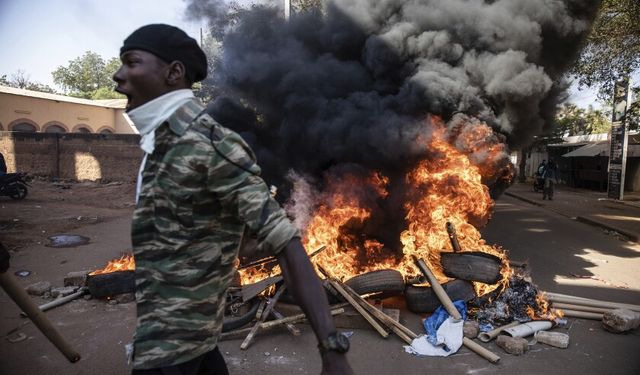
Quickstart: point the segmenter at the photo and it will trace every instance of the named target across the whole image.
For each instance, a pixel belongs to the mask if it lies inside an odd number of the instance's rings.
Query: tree
[[[47,85],[36,82],[30,80],[30,76],[23,70],[19,70],[11,75],[11,79],[7,79],[7,75],[2,75],[0,78],[0,85],[29,90],[50,93],[55,93],[55,90],[48,86]]]
[[[576,135],[580,135],[604,133],[608,132],[611,126],[611,123],[606,114],[599,110],[596,110],[591,107],[585,110],[576,106],[577,105],[566,103],[556,115],[557,126],[554,135],[559,138]]]
[[[112,58],[106,62],[101,56],[94,52],[87,51],[84,55],[70,61],[67,66],[60,66],[52,73],[55,83],[63,88],[64,92],[69,95],[89,99],[98,99],[121,98],[125,97],[113,91],[115,86],[112,77],[120,65],[118,58]]]
[[[297,12],[302,12],[310,10],[316,8],[321,8],[322,6],[322,1],[320,0],[293,0],[291,3],[293,9]]]
[[[629,77],[633,72],[637,72],[640,68],[640,0],[603,0],[600,11],[589,35],[585,46],[580,55],[577,63],[572,70],[581,86],[595,87],[599,88],[599,97],[608,99],[612,96],[614,82],[622,77]]]

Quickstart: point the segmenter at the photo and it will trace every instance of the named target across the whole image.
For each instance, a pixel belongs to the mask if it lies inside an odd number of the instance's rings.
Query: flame
[[[440,282],[448,281],[440,265],[440,253],[453,251],[446,227],[447,221],[453,224],[462,250],[488,253],[503,259],[502,278],[496,285],[474,283],[478,295],[483,295],[507,283],[511,273],[504,251],[499,247],[486,244],[477,228],[484,226],[490,218],[494,203],[489,194],[489,189],[482,182],[483,176],[501,174],[501,178],[509,178],[508,173],[494,171],[497,160],[505,155],[505,145],[485,141],[494,135],[492,129],[484,123],[474,123],[469,131],[457,130],[456,146],[451,144],[450,133],[438,117],[429,118],[435,129],[430,140],[418,145],[426,148],[430,157],[417,163],[415,167],[406,174],[405,181],[411,191],[406,195],[404,205],[397,210],[403,210],[406,228],[401,232],[399,240],[403,249],[390,249],[375,238],[365,238],[364,229],[372,214],[371,205],[367,204],[373,198],[383,201],[388,195],[389,178],[378,172],[372,172],[366,176],[349,175],[328,181],[322,199],[306,228],[303,243],[309,252],[325,245],[327,249],[312,259],[313,264],[320,266],[336,278],[343,280],[365,272],[391,268],[400,271],[405,277],[422,274],[413,262],[412,255],[422,258],[430,267]],[[275,273],[264,269],[241,271],[243,284],[255,282]],[[473,162],[480,154],[485,162]]]
[[[135,263],[134,258],[132,254],[126,254],[119,258],[116,258],[108,262],[108,264],[103,268],[89,273],[89,275],[94,275],[103,274],[120,271],[131,271],[135,270]]]
[[[551,306],[544,293],[538,293],[536,296],[536,307],[530,306],[527,307],[527,315],[533,320],[554,320],[558,318],[562,318],[564,316],[564,312],[559,309],[555,309],[551,308]]]

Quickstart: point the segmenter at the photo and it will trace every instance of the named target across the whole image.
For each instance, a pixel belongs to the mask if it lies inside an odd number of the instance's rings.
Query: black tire
[[[408,285],[404,291],[407,308],[414,313],[429,313],[434,311],[442,304],[431,287]],[[474,299],[476,296],[472,283],[462,280],[453,280],[442,285],[443,288],[452,301],[461,300],[468,301]]]
[[[245,310],[238,315],[225,315],[223,322],[222,332],[227,332],[241,327],[252,321],[255,317],[260,305],[260,298],[254,298],[246,304]]]
[[[9,195],[11,199],[17,200],[25,199],[28,193],[27,187],[19,183],[14,186],[15,191],[13,192]]]
[[[399,271],[391,269],[382,270],[374,271],[358,275],[346,281],[345,284],[350,287],[359,294],[378,293],[382,292],[386,295],[398,295],[403,293],[405,288],[405,283],[404,278]]]

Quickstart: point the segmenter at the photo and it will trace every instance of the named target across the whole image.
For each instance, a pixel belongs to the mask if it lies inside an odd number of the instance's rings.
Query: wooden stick
[[[243,342],[240,347],[243,351],[247,349],[251,343],[256,333],[260,327],[260,323],[264,322],[269,315],[270,315],[271,311],[286,288],[286,285],[282,285],[278,290],[273,297],[268,300],[267,305],[263,312],[259,322],[254,325],[249,333]]]
[[[329,279],[330,285],[337,291],[359,312],[380,335],[384,338],[388,337],[388,333],[361,305],[352,298],[346,290],[341,286],[339,282]]]
[[[264,258],[238,267],[238,270],[242,270],[254,267],[265,264],[278,262],[277,261],[277,259],[273,256],[269,256],[271,257]],[[311,258],[318,254],[326,249],[326,245],[323,245],[309,255],[308,254],[309,258]]]
[[[293,336],[298,336],[302,333],[301,332],[293,323],[286,323],[285,325],[290,332]],[[285,318],[285,316],[274,308],[273,308],[271,312],[272,315],[277,319],[281,319]]]
[[[565,310],[564,309],[580,311],[596,313],[605,313],[614,309],[586,306],[574,304],[558,303],[553,302],[551,307],[557,309]]]
[[[629,304],[606,301],[586,298],[556,293],[548,292],[543,292],[545,296],[550,302],[554,302],[576,304],[586,306],[607,308],[611,309],[624,308],[631,310],[640,312],[640,305]]]
[[[306,319],[306,315],[303,313],[291,316],[281,319],[260,323],[260,332],[264,332],[279,326],[302,321]],[[220,336],[219,341],[230,340],[238,339],[246,336],[246,334],[250,332],[253,327],[230,331],[223,333]],[[344,308],[335,308],[330,311],[332,316],[335,315],[341,314],[345,312]]]
[[[604,314],[600,313],[587,312],[583,311],[569,310],[564,309],[560,310],[552,309],[552,313],[553,312],[559,315],[561,314],[566,317],[570,317],[586,319],[595,320],[602,320]]]
[[[370,313],[388,327],[403,340],[409,344],[418,336],[409,329],[372,305],[346,284],[343,284],[344,289]]]
[[[433,290],[440,301],[450,315],[456,319],[463,319],[453,303],[440,284],[435,276],[423,260],[418,258],[414,255],[413,257],[416,264],[427,278]],[[476,343],[467,337],[463,337],[463,345],[489,361],[492,363],[496,363],[500,360],[499,356]]]

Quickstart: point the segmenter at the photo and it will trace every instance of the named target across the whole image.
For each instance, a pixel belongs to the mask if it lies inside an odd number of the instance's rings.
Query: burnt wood
[[[481,252],[462,252],[460,253],[441,253],[441,264],[446,276],[458,279],[470,281],[475,281],[490,284],[495,284],[501,279],[501,259],[493,255]]]
[[[117,271],[109,273],[93,275],[89,275],[87,278],[87,285],[92,296],[98,298],[112,296],[125,293],[135,293],[135,275],[134,271]]]

